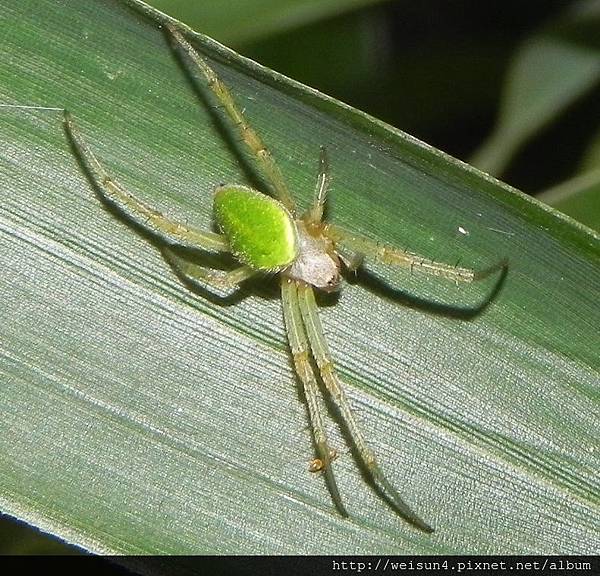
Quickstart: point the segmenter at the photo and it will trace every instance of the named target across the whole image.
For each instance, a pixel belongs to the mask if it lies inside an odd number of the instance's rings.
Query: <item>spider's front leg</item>
[[[321,145],[320,149],[318,174],[313,204],[303,218],[306,224],[311,225],[317,225],[321,223],[326,202],[328,190],[331,178],[329,171],[329,162],[327,152],[325,147]]]
[[[298,296],[301,318],[306,330],[313,356],[318,366],[323,381],[333,400],[337,405],[360,458],[380,491],[393,506],[398,513],[420,529],[428,533],[434,532],[432,528],[413,511],[387,479],[379,465],[372,450],[368,446],[355,418],[338,376],[335,370],[330,352],[324,336],[312,287],[300,283],[298,287]]]
[[[345,248],[357,254],[362,254],[367,258],[371,258],[383,264],[398,266],[409,269],[410,271],[417,270],[427,274],[444,278],[455,282],[472,283],[486,278],[494,273],[507,268],[508,263],[507,259],[503,259],[487,268],[479,270],[455,266],[425,258],[413,253],[389,246],[355,234],[333,224],[326,224],[324,233],[339,247],[342,254]]]
[[[318,385],[312,368],[310,364],[309,346],[303,325],[297,297],[298,282],[281,276],[281,285],[282,303],[286,330],[296,372],[302,384],[309,414],[317,456],[311,465],[311,471],[320,471],[324,473],[326,483],[336,507],[342,516],[347,518],[348,514],[341,499],[331,465],[332,454],[336,453],[330,449],[319,407],[318,394]]]
[[[232,270],[228,271],[217,270],[202,266],[176,254],[173,250],[168,247],[163,247],[161,251],[164,258],[174,269],[176,273],[192,284],[201,288],[209,287],[221,291],[229,293],[239,288],[240,283],[256,275],[258,273],[248,266],[243,265]]]

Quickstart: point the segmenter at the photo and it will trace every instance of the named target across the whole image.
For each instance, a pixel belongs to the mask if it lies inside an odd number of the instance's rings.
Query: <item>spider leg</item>
[[[241,266],[229,271],[224,271],[216,270],[201,266],[178,255],[168,247],[163,247],[162,252],[163,256],[168,263],[173,267],[178,274],[193,284],[203,288],[207,286],[224,291],[231,291],[238,288],[239,284],[243,281],[257,274],[256,271],[247,266]]]
[[[432,528],[413,511],[387,479],[377,462],[374,454],[367,444],[355,418],[338,376],[335,370],[329,349],[324,336],[313,291],[309,285],[298,285],[298,292],[299,303],[302,319],[310,342],[310,346],[325,385],[339,409],[359,456],[378,488],[386,497],[398,513],[422,530],[429,533],[434,532]]]
[[[114,206],[129,219],[168,243],[185,247],[221,252],[229,252],[228,244],[223,236],[210,232],[201,231],[168,218],[139,200],[122,188],[117,182],[112,179],[95,156],[81,134],[68,111],[64,110],[64,121],[67,132],[79,156],[83,162],[99,192],[103,198]]]
[[[325,146],[321,146],[320,149],[318,174],[313,205],[303,218],[307,224],[319,224],[322,220],[324,208],[326,202],[326,198],[331,178],[330,178],[328,157]]]
[[[318,466],[313,469],[323,471],[328,489],[336,507],[342,516],[347,518],[348,514],[342,502],[331,465],[332,454],[336,454],[329,447],[324,426],[319,408],[318,397],[318,385],[309,358],[309,347],[303,325],[300,310],[298,305],[297,282],[282,277],[281,282],[282,301],[284,318],[288,340],[291,350],[296,372],[303,386],[304,394],[306,399],[317,456],[313,463],[318,462]]]
[[[252,128],[235,102],[229,90],[205,60],[173,25],[167,23],[165,27],[173,40],[177,48],[183,52],[201,74],[204,85],[209,89],[217,103],[216,111],[223,117],[226,124],[236,131],[256,162],[256,168],[270,186],[276,198],[284,204],[289,211],[293,214],[295,210],[295,205],[285,181],[269,150],[258,135]]]
[[[325,230],[325,234],[334,242],[382,263],[407,268],[411,271],[419,270],[427,274],[444,278],[456,282],[470,283],[481,280],[500,270],[506,269],[508,263],[507,259],[502,259],[488,268],[477,270],[455,266],[425,258],[415,254],[359,236],[340,227],[329,223]]]
[[[110,177],[102,165],[95,156],[81,134],[69,112],[65,108],[31,105],[0,104],[0,108],[5,108],[59,112],[63,114],[66,131],[79,157],[86,168],[102,198],[114,206],[129,219],[160,238],[167,243],[186,247],[218,252],[229,252],[228,244],[223,236],[218,234],[193,228],[168,218],[137,199],[125,190]]]

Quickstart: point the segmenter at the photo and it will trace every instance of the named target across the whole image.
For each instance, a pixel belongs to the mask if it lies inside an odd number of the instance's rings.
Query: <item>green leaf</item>
[[[500,174],[525,142],[554,120],[572,104],[598,84],[600,77],[600,0],[586,0],[571,5],[559,19],[550,23],[524,43],[516,55],[508,72],[496,128],[472,158],[473,165],[493,174]]]
[[[205,34],[212,36],[225,43],[238,43],[252,41],[276,33],[340,14],[366,5],[373,4],[382,0],[246,0],[236,3],[234,10],[228,2],[189,2],[189,0],[152,0],[149,4],[181,20]]]
[[[277,291],[268,281],[249,284],[240,299],[223,304],[181,284],[151,241],[100,202],[67,143],[58,113],[0,109],[0,267],[0,509],[91,551],[117,553],[593,553],[599,546],[598,454],[593,445],[598,413],[599,237],[512,189],[382,123],[247,60],[191,31],[187,36],[207,56],[272,150],[302,207],[307,207],[313,193],[319,145],[328,146],[334,178],[328,215],[338,224],[440,260],[481,267],[508,255],[509,272],[495,299],[477,315],[472,311],[492,293],[493,281],[465,288],[386,268],[350,280],[338,300],[323,299],[322,319],[331,348],[367,436],[392,482],[437,532],[426,536],[398,518],[365,482],[332,419],[327,424],[339,456],[334,465],[351,518],[339,517],[321,478],[306,471],[313,454],[306,415],[287,351]],[[79,2],[40,0],[28,5],[1,0],[0,102],[68,107],[86,139],[119,182],[146,202],[173,217],[209,229],[213,188],[222,182],[256,184],[180,66],[156,22],[113,0]]]

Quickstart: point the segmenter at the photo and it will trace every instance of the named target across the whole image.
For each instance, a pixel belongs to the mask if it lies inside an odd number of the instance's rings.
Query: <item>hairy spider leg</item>
[[[281,285],[282,303],[285,326],[296,372],[303,386],[315,445],[318,457],[312,462],[318,462],[319,466],[313,469],[323,471],[327,486],[336,507],[342,516],[347,518],[348,514],[343,504],[332,469],[330,465],[333,452],[329,446],[320,411],[318,397],[318,385],[310,363],[309,344],[303,326],[297,295],[298,283],[293,280],[281,277]]]
[[[126,191],[115,181],[109,175],[88,146],[68,111],[64,110],[64,121],[67,132],[85,166],[102,197],[114,206],[129,219],[135,222],[167,243],[185,247],[217,252],[229,252],[229,246],[224,236],[211,232],[196,229],[171,219],[142,202]]]
[[[314,201],[312,206],[302,219],[308,224],[317,224],[321,223],[326,202],[327,194],[331,179],[330,177],[329,164],[327,152],[325,146],[320,146],[319,165],[316,185]]]
[[[338,376],[335,370],[332,358],[326,341],[318,314],[318,310],[312,288],[304,284],[300,284],[297,291],[301,316],[310,344],[313,356],[319,369],[322,380],[338,408],[359,456],[376,485],[398,513],[423,531],[430,533],[434,530],[413,511],[383,474],[382,470],[377,462],[374,454],[367,444],[355,418]]]
[[[409,252],[362,237],[333,224],[327,224],[325,228],[325,234],[335,243],[348,248],[384,264],[393,265],[407,268],[411,271],[418,270],[427,274],[453,281],[458,284],[459,282],[470,283],[484,279],[494,273],[507,267],[507,259],[503,259],[487,268],[479,270],[454,266],[424,258],[416,254]]]
[[[256,169],[270,187],[274,195],[289,210],[292,216],[295,212],[295,204],[283,176],[268,149],[259,136],[252,128],[235,102],[228,88],[220,79],[206,61],[173,25],[168,24],[165,27],[177,47],[190,59],[201,74],[205,84],[218,103],[216,110],[226,124],[231,125],[234,130],[238,132],[242,142],[245,144],[256,163]]]
[[[67,132],[79,156],[84,163],[102,197],[114,206],[129,219],[135,222],[148,231],[156,235],[168,244],[188,248],[219,252],[230,252],[228,244],[224,236],[210,232],[198,230],[170,219],[138,200],[131,194],[122,189],[116,181],[109,176],[84,139],[69,112],[63,108],[26,105],[0,105],[3,108],[53,111],[63,113]],[[227,272],[203,267],[177,255],[166,246],[161,249],[164,258],[182,276],[192,283],[203,287],[208,286],[221,290],[231,290],[238,287],[239,284],[257,273],[246,265]]]
[[[217,270],[205,267],[190,261],[176,254],[167,247],[163,247],[162,252],[163,256],[168,263],[174,268],[176,272],[192,284],[203,288],[209,286],[218,290],[230,292],[238,288],[241,282],[257,274],[257,272],[248,266],[241,266],[229,271],[225,271]]]

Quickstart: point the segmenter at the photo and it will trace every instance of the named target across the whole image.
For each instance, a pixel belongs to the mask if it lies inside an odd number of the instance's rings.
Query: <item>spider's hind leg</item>
[[[228,244],[222,236],[216,233],[198,230],[171,219],[142,202],[124,189],[111,177],[85,141],[69,112],[64,109],[64,122],[67,133],[74,147],[102,198],[114,206],[126,217],[140,226],[169,244],[218,252],[224,252],[229,251]]]
[[[172,24],[166,24],[165,28],[169,34],[175,46],[194,67],[193,72],[200,76],[202,90],[216,105],[215,110],[227,128],[237,134],[249,153],[249,157],[253,163],[253,167],[270,187],[273,194],[293,214],[295,210],[295,204],[283,175],[267,147],[248,122],[243,112],[237,104],[228,88],[209,65],[206,59],[202,57],[178,29]]]
[[[222,235],[193,228],[169,218],[139,200],[120,186],[110,175],[94,154],[79,130],[69,111],[63,108],[28,105],[18,105],[0,104],[0,108],[9,109],[32,110],[55,112],[63,114],[65,130],[77,156],[86,170],[91,181],[102,199],[117,209],[120,213],[139,226],[169,244],[215,252],[229,252],[228,243]]]
[[[163,256],[168,263],[173,267],[176,273],[192,284],[204,290],[207,286],[216,290],[220,293],[224,293],[228,294],[236,290],[241,282],[257,274],[256,271],[247,266],[241,266],[232,270],[228,271],[215,270],[210,268],[204,267],[178,255],[168,247],[163,247],[162,252]]]

